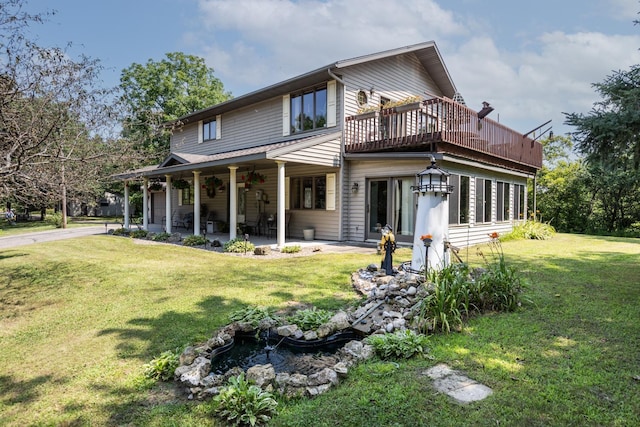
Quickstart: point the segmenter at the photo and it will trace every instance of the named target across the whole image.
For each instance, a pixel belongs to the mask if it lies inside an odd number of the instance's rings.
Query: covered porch
[[[142,217],[140,227],[148,231],[164,231],[170,233],[176,230],[195,235],[224,234],[224,241],[242,237],[246,232],[254,238],[273,239],[278,247],[284,246],[286,239],[292,237],[291,228],[295,224],[297,237],[302,237],[303,217],[300,212],[292,214],[289,205],[289,175],[291,170],[310,170],[331,172],[335,176],[339,166],[340,134],[334,132],[302,138],[298,138],[248,149],[212,155],[200,155],[174,152],[156,167],[150,167],[115,176],[125,182],[124,207],[124,228],[131,228],[130,217],[130,183],[141,182],[142,198]],[[322,153],[321,157],[309,155],[310,151]]]

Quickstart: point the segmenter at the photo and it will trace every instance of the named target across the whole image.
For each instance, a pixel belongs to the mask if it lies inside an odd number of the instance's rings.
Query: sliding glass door
[[[367,206],[367,239],[379,240],[381,236],[381,230],[387,223],[391,226],[398,241],[412,242],[415,225],[415,197],[410,187],[415,184],[415,177],[401,177],[396,178],[372,179],[368,181]]]

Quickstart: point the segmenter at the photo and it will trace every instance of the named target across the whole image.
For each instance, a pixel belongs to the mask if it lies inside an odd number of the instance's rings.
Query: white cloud
[[[202,21],[206,28],[222,36],[211,40],[206,34],[202,35],[204,51],[209,65],[214,67],[225,84],[255,89],[325,65],[335,61],[397,47],[464,33],[464,27],[454,21],[453,14],[443,9],[432,0],[410,0],[399,4],[383,0],[337,0],[333,1],[303,0],[298,1],[286,0],[201,0]]]
[[[564,112],[588,112],[597,97],[591,83],[600,82],[614,71],[640,62],[640,36],[627,36],[588,31],[571,33],[558,31],[543,33],[517,45],[513,40],[495,40],[489,37],[491,16],[481,20],[440,7],[436,0],[409,0],[401,2],[377,0],[199,0],[202,31],[189,40],[198,39],[208,64],[216,69],[216,74],[236,96],[320,67],[339,60],[435,39],[454,82],[471,108],[480,108],[482,100],[490,102],[497,110],[491,115],[514,129],[526,131],[552,118],[555,131],[563,131]],[[609,0],[609,12],[635,20],[636,0]],[[525,32],[533,33],[536,27],[526,27]]]

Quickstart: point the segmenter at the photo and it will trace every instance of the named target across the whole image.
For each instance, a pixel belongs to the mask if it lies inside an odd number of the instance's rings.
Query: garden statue
[[[396,248],[396,244],[395,239],[391,226],[387,224],[382,229],[382,236],[380,244],[384,251],[384,257],[382,261],[381,268],[384,269],[387,275],[393,275],[392,255]]]

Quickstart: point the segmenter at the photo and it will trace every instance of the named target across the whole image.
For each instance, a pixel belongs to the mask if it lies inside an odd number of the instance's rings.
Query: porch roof
[[[112,179],[119,180],[133,179],[144,177],[161,177],[167,174],[172,174],[215,167],[218,166],[237,165],[264,160],[276,160],[281,156],[306,148],[342,137],[342,132],[327,132],[301,138],[285,140],[270,144],[209,155],[202,155],[187,153],[173,152],[162,162],[156,166],[148,166],[119,174],[112,175]]]

